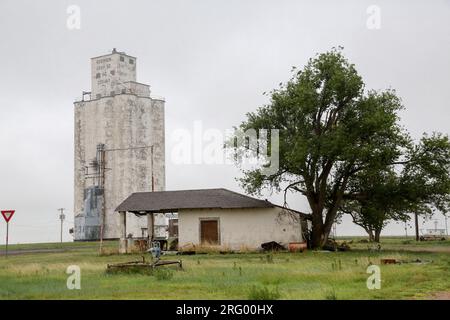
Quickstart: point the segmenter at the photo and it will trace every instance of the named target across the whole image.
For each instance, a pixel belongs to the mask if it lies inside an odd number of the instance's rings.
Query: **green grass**
[[[99,242],[65,242],[61,243],[57,242],[55,243],[36,243],[16,244],[8,246],[9,250],[32,250],[63,249],[69,249],[80,248],[78,249],[88,248],[93,249],[91,248],[99,247]],[[110,247],[117,247],[117,241],[104,241],[103,246],[107,248]],[[0,245],[0,251],[4,251],[6,246],[4,245]]]
[[[183,260],[183,270],[168,266],[151,274],[129,273],[106,273],[107,263],[123,262],[140,259],[140,255],[119,255],[99,256],[97,243],[72,243],[62,244],[71,251],[52,253],[32,253],[5,257],[0,255],[0,299],[340,299],[419,299],[428,298],[434,292],[450,291],[450,241],[403,244],[403,238],[385,238],[382,243],[382,251],[367,251],[367,244],[356,243],[357,239],[353,239],[355,250],[348,252],[318,252],[261,254],[257,253],[233,254],[209,254],[190,256],[176,256]],[[417,259],[433,261],[427,264],[418,264],[408,263],[396,265],[380,265],[382,284],[381,290],[368,290],[366,286],[367,274],[366,269],[369,264],[380,264],[380,258],[394,258],[404,260],[413,260]],[[66,270],[69,265],[78,265],[81,270],[81,290],[68,290],[66,286],[67,277]],[[60,248],[61,244],[45,244],[44,247]],[[118,244],[110,241],[106,246],[112,248]],[[25,245],[20,245],[20,249],[30,249]],[[17,246],[10,246],[10,250],[16,250]],[[34,243],[33,248],[43,248]],[[429,252],[436,248],[439,252]]]
[[[450,253],[450,239],[443,241],[438,240],[434,241],[424,241],[416,242],[415,237],[393,236],[383,237],[381,241],[381,246],[384,250],[413,251],[445,252]],[[353,241],[351,247],[355,249],[366,249],[374,244],[366,243],[360,243],[361,240],[367,239],[367,237],[339,237],[336,239],[338,242],[345,241]]]

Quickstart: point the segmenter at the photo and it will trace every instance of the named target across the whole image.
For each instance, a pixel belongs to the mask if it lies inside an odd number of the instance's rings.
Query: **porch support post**
[[[126,213],[125,211],[121,211],[120,213],[119,211],[119,215],[120,223],[119,221],[120,227],[120,233],[119,252],[120,254],[124,254],[127,253],[127,248],[126,229]]]
[[[149,248],[151,245],[152,240],[153,242],[154,236],[154,217],[153,213],[147,213],[147,230],[148,234]]]

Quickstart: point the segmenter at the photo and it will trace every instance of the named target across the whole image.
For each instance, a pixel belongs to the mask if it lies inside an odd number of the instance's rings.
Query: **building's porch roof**
[[[206,209],[219,208],[224,209],[247,208],[268,208],[275,207],[275,205],[266,200],[260,200],[222,188],[222,189],[179,190],[175,191],[142,192],[133,193],[116,208],[116,211],[125,211],[137,214],[141,214],[165,212],[177,212],[181,209]]]
[[[181,190],[173,191],[143,192],[133,193],[118,206],[115,211],[120,212],[130,212],[139,215],[145,215],[149,213],[158,213],[177,212],[182,209],[232,209],[255,208],[272,208],[277,207],[298,214],[303,218],[310,219],[310,215],[274,204],[266,200],[260,200],[222,188],[216,189]]]

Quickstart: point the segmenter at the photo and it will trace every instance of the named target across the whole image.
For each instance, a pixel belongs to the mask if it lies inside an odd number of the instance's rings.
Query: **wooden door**
[[[214,245],[219,244],[219,235],[218,224],[218,220],[201,220],[200,223],[200,233],[201,243],[204,244],[210,244]]]
[[[170,219],[169,222],[169,237],[178,237],[178,219]]]

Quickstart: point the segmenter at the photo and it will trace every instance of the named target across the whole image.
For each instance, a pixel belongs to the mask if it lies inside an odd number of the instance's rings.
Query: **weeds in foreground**
[[[174,271],[170,269],[166,268],[161,268],[159,269],[155,269],[153,273],[153,274],[156,278],[158,281],[162,281],[171,280],[172,279],[174,275]]]
[[[119,255],[119,249],[117,248],[101,248],[103,249],[99,252],[99,256],[106,256]]]
[[[337,295],[334,289],[327,291],[325,295],[325,299],[328,300],[338,300]]]
[[[271,289],[269,287],[265,286],[261,287],[260,287],[255,286],[251,287],[249,292],[248,297],[251,300],[276,300],[280,299],[281,295],[278,289],[278,287]]]
[[[117,274],[127,274],[125,275],[134,274],[151,275],[153,274],[152,269],[147,267],[147,268],[135,266],[128,266],[130,267],[120,268],[110,268],[106,270],[106,274],[112,275]]]
[[[338,261],[334,260],[336,261],[332,262],[332,269],[333,271],[337,271],[342,270],[342,263],[340,259]]]

